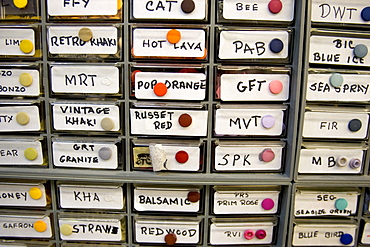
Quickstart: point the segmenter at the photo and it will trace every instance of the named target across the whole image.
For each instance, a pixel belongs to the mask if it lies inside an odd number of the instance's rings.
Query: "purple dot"
[[[261,119],[262,125],[263,127],[268,129],[272,128],[275,124],[275,118],[271,115],[266,115]]]
[[[274,201],[270,198],[267,198],[263,200],[261,205],[263,209],[267,210],[271,210],[274,206],[275,205]]]

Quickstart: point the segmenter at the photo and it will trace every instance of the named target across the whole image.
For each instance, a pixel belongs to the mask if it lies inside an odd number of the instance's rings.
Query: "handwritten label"
[[[24,53],[20,48],[20,44],[22,40],[26,40],[30,41],[34,45],[36,44],[35,39],[35,32],[33,29],[29,28],[9,29],[11,28],[0,28],[0,55],[4,55],[25,56],[34,56],[35,54],[35,48],[29,53]]]
[[[221,77],[221,83],[220,92],[221,100],[226,101],[283,101],[288,100],[289,96],[289,83],[290,77],[286,74],[222,74]],[[276,80],[280,81],[282,85],[282,91],[278,93],[272,93],[269,88],[271,82]]]
[[[330,77],[334,74],[309,74],[308,77],[306,99],[310,101],[332,101],[355,102],[361,102],[370,101],[370,89],[369,87],[370,75],[360,74],[340,74],[343,78],[343,84],[339,87],[333,87],[330,83]]]
[[[303,134],[304,137],[313,137],[336,138],[347,138],[361,139],[365,138],[367,134],[368,118],[368,113],[351,113],[319,112],[305,112]],[[361,123],[361,128],[356,131],[352,131],[348,128],[351,120],[353,120],[357,123]]]
[[[215,148],[215,169],[218,171],[247,171],[270,170],[277,170],[281,169],[281,163],[282,157],[283,147],[279,145],[269,145],[267,142],[266,145],[226,145],[224,146],[220,145]],[[260,156],[265,150],[271,150],[275,156],[272,160],[267,162],[262,160]]]
[[[82,143],[60,142],[53,142],[53,162],[56,167],[71,167],[92,168],[115,169],[118,167],[118,159],[117,161],[118,153],[117,146],[111,143],[88,143],[90,142]],[[98,153],[106,150],[109,154],[110,151],[110,156],[102,158]]]
[[[360,174],[363,166],[363,159],[364,151],[360,149],[350,149],[318,148],[316,149],[301,149],[298,171],[300,173],[312,173],[335,174]],[[350,166],[350,162],[355,162],[355,161],[359,163],[358,167]],[[338,159],[346,159],[346,163],[342,164],[342,162],[338,163]]]
[[[283,110],[275,109],[216,109],[215,131],[216,135],[258,135],[277,136],[281,134],[283,129],[283,118],[284,114]],[[267,128],[263,127],[262,123],[262,119],[268,119],[274,119],[274,124],[271,128]]]
[[[133,30],[133,56],[146,57],[148,56],[153,57],[171,57],[194,58],[203,58],[207,53],[205,49],[206,45],[206,31],[201,29],[177,29],[181,34],[181,39],[178,43],[173,44],[167,41],[166,36],[171,29],[157,29],[137,28]]]
[[[311,20],[314,22],[323,22],[327,23],[329,22],[334,23],[363,24],[370,24],[368,21],[364,21],[361,17],[361,13],[364,8],[369,6],[368,1],[366,0],[351,1],[341,0],[343,1],[333,0],[324,1],[320,0],[313,0],[311,6],[312,6],[311,15]]]
[[[118,50],[118,31],[116,27],[110,26],[51,26],[48,29],[48,42],[49,52],[52,54],[116,54]],[[89,41],[85,41],[81,40],[78,34],[81,28],[88,28],[93,32],[93,37]]]
[[[0,206],[11,206],[34,207],[45,207],[47,203],[46,200],[46,195],[45,188],[43,184],[0,184]],[[33,188],[38,188],[41,192],[41,198],[35,199],[30,196],[30,190]]]
[[[279,191],[256,191],[215,191],[214,196],[213,209],[215,214],[275,214],[277,211],[279,203]],[[269,199],[273,200],[274,204],[272,208],[267,210],[262,207],[262,203],[265,199]]]
[[[35,69],[14,69],[2,68],[0,71],[0,95],[24,96],[37,96],[40,94],[39,71]],[[32,78],[32,84],[28,86],[24,86],[19,82],[19,78],[21,74],[29,74]]]
[[[370,66],[370,60],[368,55],[362,58],[359,58],[354,55],[354,49],[357,45],[362,44],[370,48],[370,39],[358,38],[350,38],[340,37],[339,33],[337,37],[324,36],[312,35],[310,39],[310,43],[309,62],[317,64],[331,64],[345,65],[366,66]]]
[[[222,14],[225,19],[236,20],[250,20],[273,21],[292,21],[294,16],[294,1],[292,0],[284,1],[283,7],[279,13],[275,14],[270,11],[268,7],[268,2],[261,0],[254,0],[253,2],[244,0],[223,0],[223,10]]]
[[[117,94],[119,91],[119,69],[114,66],[73,66],[55,65],[51,65],[51,86],[54,93],[80,93]]]
[[[189,201],[187,197],[190,191],[194,191],[199,192],[199,190],[178,189],[164,188],[134,188],[134,199],[135,197],[134,206],[135,210],[140,211],[150,211],[173,212],[199,212],[199,201],[195,202]]]
[[[269,244],[272,242],[274,233],[274,224],[271,222],[262,223],[264,222],[246,222],[242,223],[236,222],[231,222],[229,223],[215,223],[211,224],[210,229],[210,243],[214,245],[239,244],[237,245],[262,244]],[[257,237],[252,237],[254,238],[247,240],[244,236],[244,232],[247,230],[251,230],[255,232],[259,230],[264,230],[266,233],[266,237],[262,239],[258,239]]]
[[[18,216],[20,215],[15,216],[9,215],[10,216],[0,215],[0,237],[11,237],[34,238],[52,238],[52,228],[49,216],[36,216],[31,215],[27,216]],[[40,232],[35,230],[34,225],[38,221],[43,221],[46,225],[46,231]]]
[[[102,15],[117,15],[117,0],[94,1],[92,0],[48,0],[47,9],[49,16],[81,16]]]
[[[191,73],[149,72],[139,72],[135,74],[135,97],[138,99],[158,99],[169,100],[167,99],[176,100],[203,100],[205,99],[207,84],[206,79],[206,75],[202,73]],[[164,96],[158,97],[154,92],[154,86],[158,83],[164,83],[167,87],[167,92]]]
[[[315,223],[311,225],[304,225],[299,224],[294,227],[293,238],[293,245],[296,246],[344,246],[340,241],[340,237],[344,234],[350,234],[354,239],[356,232],[357,226],[350,224],[343,224],[343,222],[338,222],[338,224],[326,224],[318,223],[316,220]],[[354,241],[347,245],[345,246],[354,246]]]
[[[324,192],[306,191],[302,191],[298,190],[295,195],[295,202],[294,215],[297,217],[322,216],[332,215],[339,216],[348,216],[356,214],[357,204],[359,193],[355,191],[349,192]],[[338,199],[347,201],[348,205],[345,209],[337,209],[335,205]]]
[[[0,132],[21,131],[39,131],[40,129],[40,117],[39,110],[37,106],[12,106],[10,107],[0,107]],[[16,120],[16,116],[20,113],[25,113],[29,116],[29,120],[27,124],[19,124]]]
[[[218,58],[222,59],[282,59],[288,57],[289,43],[289,35],[287,31],[248,31],[238,30],[236,31],[221,31],[220,36],[220,42]],[[269,47],[270,42],[274,39],[279,39],[283,44],[283,48],[280,52],[276,53],[272,52]]]
[[[63,225],[70,225],[72,228],[72,234],[68,235],[69,236],[65,235],[61,232],[59,237],[63,240],[77,240],[100,241],[122,241],[122,233],[121,222],[116,219],[95,219],[73,218],[75,219],[59,218],[59,229]]]
[[[207,128],[207,122],[208,112],[203,110],[195,111],[197,110],[177,110],[155,109],[130,109],[131,134],[164,135],[192,136],[206,136]],[[191,126],[186,127],[182,127],[179,123],[179,117],[184,114],[189,114],[192,120]]]
[[[43,152],[42,145],[40,141],[34,141],[20,140],[18,141],[0,141],[0,165],[43,165]],[[34,160],[30,160],[26,158],[24,154],[26,149],[31,148],[36,149],[37,156]]]
[[[105,131],[102,126],[102,121],[108,118],[113,125],[109,131],[117,131],[120,129],[119,112],[119,107],[115,105],[89,104],[69,104],[55,103],[53,106],[54,128],[57,130],[84,130]]]
[[[366,223],[364,227],[363,233],[362,234],[361,243],[366,244],[370,244],[370,224],[368,223]]]
[[[181,7],[182,1],[178,0],[133,0],[132,2],[133,14],[134,18],[141,19],[175,19],[184,20],[188,19],[195,20],[202,20],[206,18],[206,12],[207,4],[205,0],[201,0],[196,2],[194,10],[190,13],[185,13]]]
[[[122,187],[112,186],[100,186],[78,185],[59,185],[60,199],[60,206],[63,208],[92,209],[90,208],[99,209],[123,209],[124,207],[123,202],[124,204],[123,192]]]
[[[145,221],[137,220],[135,223],[135,238],[138,243],[160,243],[165,244],[165,235],[172,233],[176,235],[177,239],[176,243],[185,244],[195,244],[199,243],[199,223],[197,222],[187,221],[184,219],[180,221]]]

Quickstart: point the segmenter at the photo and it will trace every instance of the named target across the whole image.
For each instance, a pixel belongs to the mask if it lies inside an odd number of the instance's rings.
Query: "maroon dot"
[[[177,236],[173,233],[170,233],[165,236],[165,240],[166,244],[170,245],[174,245],[175,244],[177,240]]]
[[[188,114],[185,113],[185,114],[180,115],[179,119],[178,117],[178,121],[180,125],[180,126],[185,127],[187,127],[191,125],[192,123],[192,117]]]
[[[189,192],[187,196],[187,198],[189,201],[194,203],[199,201],[200,199],[200,193],[198,192]]]

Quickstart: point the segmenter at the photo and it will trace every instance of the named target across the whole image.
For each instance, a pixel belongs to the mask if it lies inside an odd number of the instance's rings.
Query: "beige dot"
[[[19,77],[19,81],[21,84],[22,85],[26,87],[30,86],[33,82],[33,77],[28,73],[22,73]]]
[[[92,36],[93,38],[93,33],[91,29],[87,28],[81,28],[79,31],[78,35],[80,39],[87,42],[87,41],[91,40]]]
[[[71,225],[67,224],[63,224],[60,228],[61,235],[62,234],[66,236],[68,236],[72,234],[72,230],[73,230]]]
[[[101,121],[101,126],[104,130],[109,131],[113,129],[114,127],[114,123],[112,119],[110,118],[106,118],[108,117],[104,118]]]
[[[24,125],[28,124],[30,119],[29,115],[27,113],[23,112],[19,112],[18,114],[17,112],[16,119],[16,120],[19,124]]]

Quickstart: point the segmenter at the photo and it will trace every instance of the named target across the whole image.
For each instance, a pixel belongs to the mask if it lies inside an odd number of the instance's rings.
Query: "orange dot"
[[[158,82],[160,83],[155,84],[154,89],[153,87],[154,92],[157,96],[161,96],[160,97],[165,95],[167,92],[167,87],[164,83]]]
[[[181,34],[178,30],[174,29],[169,30],[166,37],[168,42],[172,44],[175,44],[179,42],[181,38]]]

